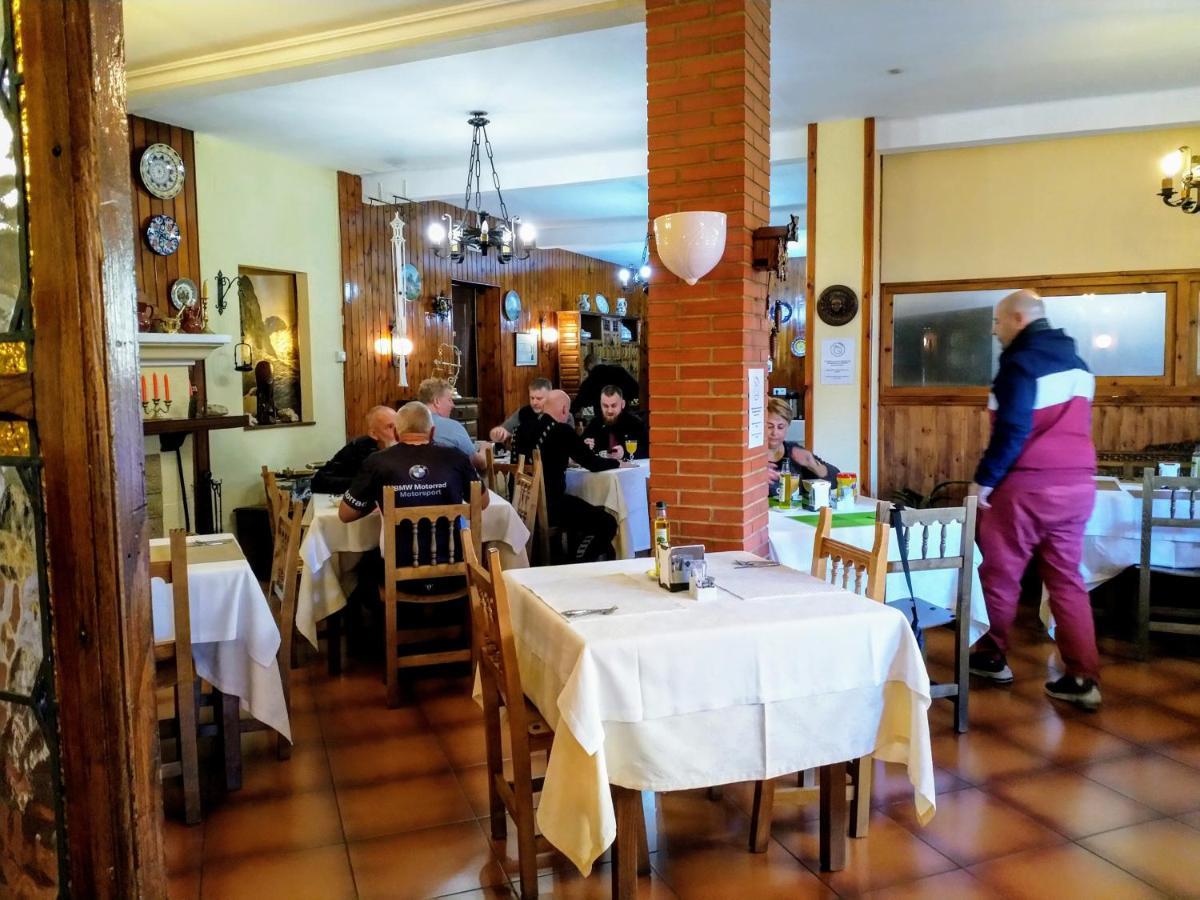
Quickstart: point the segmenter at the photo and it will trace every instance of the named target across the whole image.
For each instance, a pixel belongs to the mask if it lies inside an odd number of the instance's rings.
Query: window
[[[1162,376],[1166,374],[1167,296],[1165,292],[1144,292],[1045,296],[1047,318],[1054,327],[1061,328],[1076,341],[1078,353],[1097,377],[1139,377]]]

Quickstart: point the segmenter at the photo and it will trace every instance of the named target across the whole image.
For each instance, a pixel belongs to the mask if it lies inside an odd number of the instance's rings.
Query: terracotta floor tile
[[[1155,751],[1196,769],[1200,769],[1200,735],[1177,742],[1156,746]]]
[[[1009,781],[992,782],[987,788],[989,792],[1055,830],[1074,839],[1162,817],[1160,813],[1075,772],[1062,770],[1020,776]]]
[[[1200,685],[1200,659],[1170,658],[1160,658],[1153,661],[1153,665],[1159,670],[1176,678],[1179,683],[1189,682]]]
[[[486,750],[484,740],[484,726],[482,721],[445,726],[437,731],[437,738],[451,764],[455,769],[459,769],[486,763]]]
[[[478,723],[483,721],[483,709],[473,698],[469,691],[435,696],[419,700],[418,705],[427,721],[437,729],[449,725],[469,723]]]
[[[254,760],[243,759],[243,785],[238,794],[239,799],[246,798],[280,797],[333,788],[325,747],[319,744],[294,748],[290,759],[278,760],[272,752]]]
[[[1134,662],[1105,667],[1100,671],[1100,684],[1103,691],[1154,699],[1159,696],[1179,691],[1187,686],[1187,681],[1181,681],[1177,676],[1164,671],[1153,663],[1140,663]]]
[[[235,794],[207,817],[205,824],[205,861],[236,856],[312,848],[341,842],[343,838],[337,805],[332,791],[316,791],[273,798],[240,797]]]
[[[476,890],[444,895],[436,900],[515,900],[516,895],[509,884],[486,887]]]
[[[1136,751],[1136,746],[1101,729],[1093,727],[1083,720],[1052,717],[1046,717],[1024,723],[1011,723],[1002,730],[1004,738],[1038,755],[1045,756],[1062,765],[1070,765],[1128,755]]]
[[[841,872],[818,873],[818,877],[842,896],[851,895],[904,883],[957,868],[955,863],[880,811],[875,811],[871,817],[868,836],[863,839],[848,839],[847,865]],[[815,873],[819,867],[817,821],[805,823],[804,829],[779,834],[776,839]]]
[[[611,866],[607,864],[596,865],[586,880],[570,863],[563,862],[538,878],[539,896],[557,898],[564,900],[608,900],[612,897]],[[673,900],[679,896],[668,884],[659,872],[655,871],[649,876],[641,876],[638,880],[638,897],[642,900]],[[519,881],[514,877],[513,884],[519,887]],[[657,861],[656,856],[652,856],[652,864]]]
[[[1162,820],[1126,828],[1091,837],[1079,842],[1086,848],[1167,894],[1176,897],[1200,897],[1200,881],[1197,877],[1195,861],[1200,858],[1200,831],[1174,820]]]
[[[367,708],[356,706],[324,708],[320,711],[321,726],[326,743],[330,745],[401,736],[430,733],[429,727],[418,707],[412,706],[389,709],[381,703],[377,706]]]
[[[835,894],[781,845],[772,839],[766,852],[761,854],[749,853],[745,842],[738,845],[722,842],[699,844],[658,852],[655,861],[655,869],[675,893],[684,898],[713,898],[717,900],[734,897],[778,898],[834,898]]]
[[[166,869],[168,875],[181,874],[200,869],[202,862],[204,831],[203,822],[194,826],[190,826],[174,820],[165,820],[162,825],[162,831]]]
[[[706,791],[690,791],[662,794],[657,797],[657,824],[659,835],[658,851],[680,850],[698,845],[722,845],[748,847],[749,835],[749,818],[732,804],[708,799]]]
[[[193,870],[168,876],[167,881],[167,892],[168,900],[196,900],[200,897],[201,877],[201,870],[197,868]]]
[[[449,772],[415,779],[403,779],[360,786],[337,788],[337,799],[347,840],[358,840],[473,820],[472,811],[453,774]]]
[[[1181,714],[1195,720],[1200,718],[1200,689],[1190,691],[1155,697],[1154,701],[1157,705]]]
[[[970,869],[970,873],[1005,896],[1025,898],[1029,900],[1060,900],[1064,895],[1064,887],[1069,885],[1070,895],[1095,900],[1152,900],[1163,896],[1149,885],[1076,844],[1066,844],[1061,846],[1027,851],[976,865]]]
[[[868,893],[864,897],[873,900],[999,900],[1001,896],[962,868],[904,884]]]
[[[329,764],[334,783],[339,787],[349,787],[399,779],[408,779],[450,771],[450,765],[433,734],[415,734],[329,746]]]
[[[491,886],[506,887],[508,879],[492,852],[484,835],[474,821],[429,828],[381,838],[349,842],[349,854],[360,898],[430,898]]]
[[[1052,766],[1049,760],[1006,741],[994,734],[983,730],[976,730],[963,735],[943,735],[932,740],[933,757],[935,765],[972,784],[979,784],[997,778],[1024,772],[1041,770]]]
[[[978,789],[973,788],[952,793],[938,799],[936,815],[923,827],[917,822],[915,809],[911,803],[896,804],[886,810],[888,815],[908,828],[922,840],[961,866],[967,866],[988,859],[1028,849],[1055,845],[1066,840],[1063,836],[1043,826],[1017,809]]]
[[[323,712],[327,710],[355,706],[383,706],[386,698],[386,689],[379,669],[364,669],[346,672],[336,677],[326,676],[314,684],[314,694],[318,709]]]
[[[487,766],[485,764],[461,769],[455,773],[471,807],[477,817],[489,815],[490,809],[489,805],[487,779]],[[537,754],[531,758],[531,770],[534,777],[544,775],[546,766],[545,754]],[[512,778],[511,761],[505,760],[505,773],[507,777]],[[540,799],[540,795],[534,795],[534,805],[536,809]]]
[[[1087,722],[1127,740],[1139,743],[1159,743],[1177,740],[1188,736],[1200,734],[1200,722],[1152,705],[1142,700],[1116,705],[1107,704],[1089,718]]]
[[[261,900],[268,897],[286,897],[290,900],[336,900],[341,897],[351,900],[357,896],[345,845],[339,843],[334,846],[281,853],[259,854],[205,864],[201,897],[217,900]]]
[[[1200,831],[1200,812],[1196,812],[1178,817],[1180,821]]]
[[[1151,753],[1145,753],[1137,756],[1093,764],[1081,769],[1086,776],[1129,797],[1168,815],[1176,815],[1200,810],[1200,772],[1173,760]]]
[[[968,703],[968,721],[971,728],[978,726],[1001,726],[1015,722],[1025,722],[1052,714],[1053,710],[1047,704],[1027,698],[1010,690],[971,691]],[[952,704],[942,702],[946,709],[952,711]]]
[[[913,802],[914,790],[909,778],[906,766],[895,763],[886,763],[875,759],[872,789],[872,807],[880,807],[903,801]],[[968,783],[948,771],[934,767],[935,790],[938,796],[968,787]]]

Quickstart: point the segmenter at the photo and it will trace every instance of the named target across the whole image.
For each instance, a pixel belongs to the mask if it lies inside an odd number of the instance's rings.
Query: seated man
[[[492,429],[489,436],[494,443],[508,442],[521,425],[531,426],[543,412],[545,400],[553,388],[549,379],[538,377],[530,382],[528,393],[529,403],[511,415],[499,426]],[[568,414],[567,424],[574,428],[574,418]]]
[[[612,540],[617,530],[617,522],[607,511],[565,492],[565,471],[571,459],[592,472],[618,468],[622,465],[618,460],[598,457],[568,423],[570,398],[565,392],[556,389],[548,395],[545,405],[545,414],[539,418],[529,434],[529,449],[540,449],[547,506],[550,524],[563,527],[568,532],[569,562],[590,562],[612,553]]]
[[[790,405],[780,397],[772,397],[768,400],[766,414],[766,436],[768,456],[768,477],[773,493],[779,480],[784,460],[788,460],[794,472],[804,479],[816,479],[825,480],[835,485],[839,470],[800,445],[785,440],[792,413]]]
[[[312,480],[312,490],[317,493],[340,494],[346,490],[369,456],[396,443],[394,426],[395,412],[391,407],[379,405],[371,409],[366,416],[367,433],[352,440],[318,470]]]
[[[424,380],[419,386],[417,392],[417,399],[429,409],[433,419],[434,433],[433,444],[441,446],[454,447],[469,457],[476,468],[482,470],[486,465],[486,458],[483,453],[477,451],[474,443],[462,423],[450,417],[455,405],[452,388],[447,381],[441,378],[433,377]]]
[[[571,406],[571,410],[576,413],[590,407],[598,415],[602,389],[609,385],[618,387],[627,401],[632,402],[638,399],[640,390],[638,382],[623,366],[600,362],[594,353],[589,353],[584,362],[586,375]]]
[[[609,455],[619,459],[629,455],[625,447],[625,441],[636,441],[637,446],[632,458],[649,458],[646,427],[640,419],[625,409],[625,401],[621,388],[614,385],[608,385],[602,389],[600,397],[600,415],[593,418],[581,435],[590,448],[598,452],[607,451]]]

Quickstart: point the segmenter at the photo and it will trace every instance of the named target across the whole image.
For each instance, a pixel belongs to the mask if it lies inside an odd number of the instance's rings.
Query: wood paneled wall
[[[436,295],[451,296],[452,281],[478,285],[478,326],[498,337],[499,364],[492,367],[483,359],[491,334],[479,334],[481,381],[498,377],[501,383],[493,389],[481,383],[480,434],[527,401],[528,382],[539,375],[558,382],[556,349],[540,348],[537,367],[514,367],[515,333],[537,329],[542,316],[547,326],[555,324],[555,311],[575,308],[580,294],[602,293],[612,301],[622,294],[617,265],[558,249],[535,251],[528,260],[501,265],[494,258],[473,254],[460,264],[437,258],[425,239],[426,226],[448,212],[460,216],[458,208],[435,202],[406,204],[399,208],[406,221],[407,256],[422,274],[422,297],[409,305],[408,333],[415,346],[407,367],[409,388],[398,387],[389,359],[374,352],[374,341],[388,335],[393,309],[392,243],[389,222],[398,207],[363,203],[361,177],[339,172],[338,179],[344,302],[345,395],[347,434],[361,434],[363,417],[371,406],[410,397],[421,380],[432,375],[439,345],[452,342],[453,322],[433,315],[431,302]],[[504,293],[515,289],[524,303],[519,321],[509,323],[499,312]],[[643,295],[638,291],[626,292],[630,316],[643,316]],[[490,398],[503,397],[500,409]]]
[[[803,393],[805,385],[804,357],[795,357],[790,350],[792,341],[803,334],[805,326],[804,302],[805,292],[806,258],[801,257],[788,259],[788,279],[784,284],[771,279],[771,297],[775,300],[781,300],[789,304],[793,311],[791,319],[781,325],[776,341],[772,372],[768,380],[770,388],[783,387]]]
[[[199,287],[202,282],[200,264],[193,131],[135,116],[129,116],[129,121],[133,222],[135,237],[135,267],[138,298],[153,305],[159,315],[169,315],[176,312],[170,304],[169,291],[175,280],[182,277],[191,278]],[[185,166],[185,181],[182,191],[172,200],[160,200],[146,190],[139,173],[141,154],[150,144],[166,143],[179,153]],[[177,253],[164,257],[151,250],[145,238],[145,228],[151,217],[160,214],[170,215],[178,222],[181,233],[181,242]]]
[[[977,405],[881,405],[879,411],[879,497],[889,499],[897,489],[909,487],[927,494],[937,482],[952,480],[970,480],[990,435],[989,418],[985,406]],[[1119,451],[1140,450],[1151,444],[1200,439],[1200,405],[1098,405],[1093,406],[1093,438],[1098,451]]]

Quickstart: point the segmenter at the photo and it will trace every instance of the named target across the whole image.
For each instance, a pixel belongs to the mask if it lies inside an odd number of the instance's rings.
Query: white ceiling
[[[489,129],[510,210],[541,226],[543,246],[558,245],[624,262],[641,245],[645,216],[645,27],[641,23],[596,28],[535,40],[521,39],[539,31],[512,30],[506,44],[328,75],[302,66],[248,88],[244,79],[130,97],[132,112],[279,151],[320,165],[363,174],[366,189],[462,201],[469,133],[467,111],[483,107],[494,120]],[[1200,85],[1200,55],[1194,50],[1200,15],[1198,0],[915,0],[774,0],[772,31],[773,216],[804,209],[803,128],[808,122],[873,115],[883,120]],[[447,6],[423,0],[341,0],[335,5],[283,0],[184,2],[177,0],[125,0],[131,85],[140,68],[166,65],[231,47],[246,47],[369,20]]]

